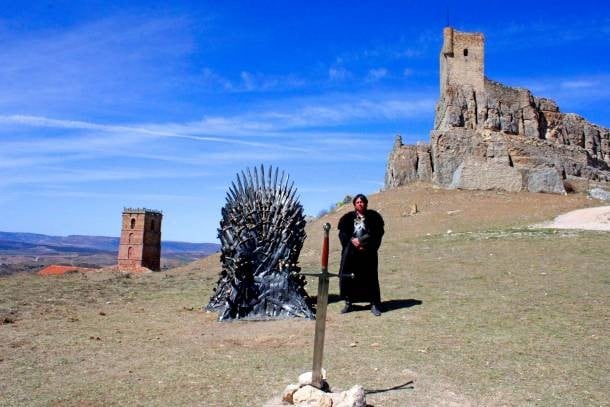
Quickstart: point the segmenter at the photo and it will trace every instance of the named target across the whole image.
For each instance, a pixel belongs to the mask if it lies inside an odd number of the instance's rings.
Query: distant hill
[[[58,236],[53,236],[41,234],[14,232],[4,232],[0,231],[0,250],[12,248],[10,247],[28,249],[39,246],[43,248],[60,251],[66,251],[66,247],[71,250],[82,249],[92,249],[95,251],[118,251],[119,243],[119,238],[113,237],[80,235]],[[198,252],[204,255],[208,255],[217,251],[220,246],[215,243],[198,243],[171,241],[162,241],[162,253],[193,253]]]
[[[67,236],[53,236],[41,234],[0,231],[0,275],[9,274],[15,271],[35,271],[49,264],[66,264],[87,267],[96,266],[100,267],[115,264],[119,245],[119,238],[102,236],[73,235]],[[162,267],[167,268],[175,267],[185,263],[205,257],[218,251],[220,246],[215,243],[199,243],[168,241],[162,241]]]

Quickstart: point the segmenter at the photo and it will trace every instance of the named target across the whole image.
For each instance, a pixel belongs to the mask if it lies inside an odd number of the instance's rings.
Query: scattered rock
[[[601,188],[594,188],[589,191],[589,196],[595,199],[603,200],[606,201],[610,201],[610,192],[607,191]]]
[[[11,324],[15,323],[15,320],[13,318],[6,316],[8,317],[4,317],[2,321],[2,324]]]
[[[106,316],[107,315],[104,311],[100,311],[98,314],[101,316]]]
[[[328,394],[324,394],[320,399],[318,402],[318,407],[331,407],[333,406],[333,402],[332,397]]]
[[[297,390],[297,391],[293,393],[293,404],[314,402],[319,403],[320,399],[327,394],[321,390],[310,385],[305,385]]]
[[[527,190],[531,192],[538,192],[553,193],[565,195],[566,191],[561,178],[556,169],[552,168],[542,168],[540,169],[536,169],[529,171],[527,178]]]
[[[417,214],[418,212],[418,208],[416,204],[412,204],[410,210],[410,214],[411,216]]]
[[[350,389],[346,391],[339,393],[332,393],[331,397],[333,401],[333,407],[366,407],[366,398],[364,390],[361,385],[355,385]]]
[[[300,386],[302,386],[311,385],[312,381],[312,372],[308,372],[301,374],[298,379],[298,382]],[[327,379],[327,374],[326,369],[322,368],[321,371],[323,381]]]
[[[288,403],[293,404],[293,397],[294,393],[300,389],[300,386],[297,384],[289,384],[284,390],[282,394],[282,399],[283,401]]]

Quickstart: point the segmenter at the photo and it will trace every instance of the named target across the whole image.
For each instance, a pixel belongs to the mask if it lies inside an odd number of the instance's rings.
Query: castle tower
[[[475,91],[484,90],[484,37],[482,33],[472,33],[462,32],[455,30],[451,27],[445,27],[443,33],[443,45],[440,56],[440,81],[441,97],[446,94],[447,90],[455,86],[471,86]]]
[[[157,271],[160,270],[161,244],[161,230],[162,212],[143,208],[124,208],[122,215],[122,225],[118,258],[118,269],[124,271],[140,271],[142,267]]]

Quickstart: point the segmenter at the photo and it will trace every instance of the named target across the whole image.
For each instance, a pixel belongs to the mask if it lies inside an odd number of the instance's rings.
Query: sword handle
[[[323,227],[324,233],[322,252],[321,258],[321,262],[322,272],[324,272],[328,268],[329,246],[329,232],[331,228],[331,227],[330,223],[325,223]]]

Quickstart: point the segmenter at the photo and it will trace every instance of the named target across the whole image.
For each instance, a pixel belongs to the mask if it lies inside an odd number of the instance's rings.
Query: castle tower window
[[[132,218],[131,221],[130,225],[131,229],[134,229],[135,228],[135,224],[136,222],[135,218]]]
[[[463,55],[465,56],[468,56],[468,50],[466,47],[463,51]]]
[[[133,243],[133,238],[134,234],[133,233],[129,233],[128,239],[128,243],[130,244]]]
[[[154,220],[151,220],[150,226],[150,230],[153,231],[155,230],[155,224]]]
[[[131,247],[129,247],[128,250],[127,258],[130,259],[132,258],[133,252],[133,248]]]

